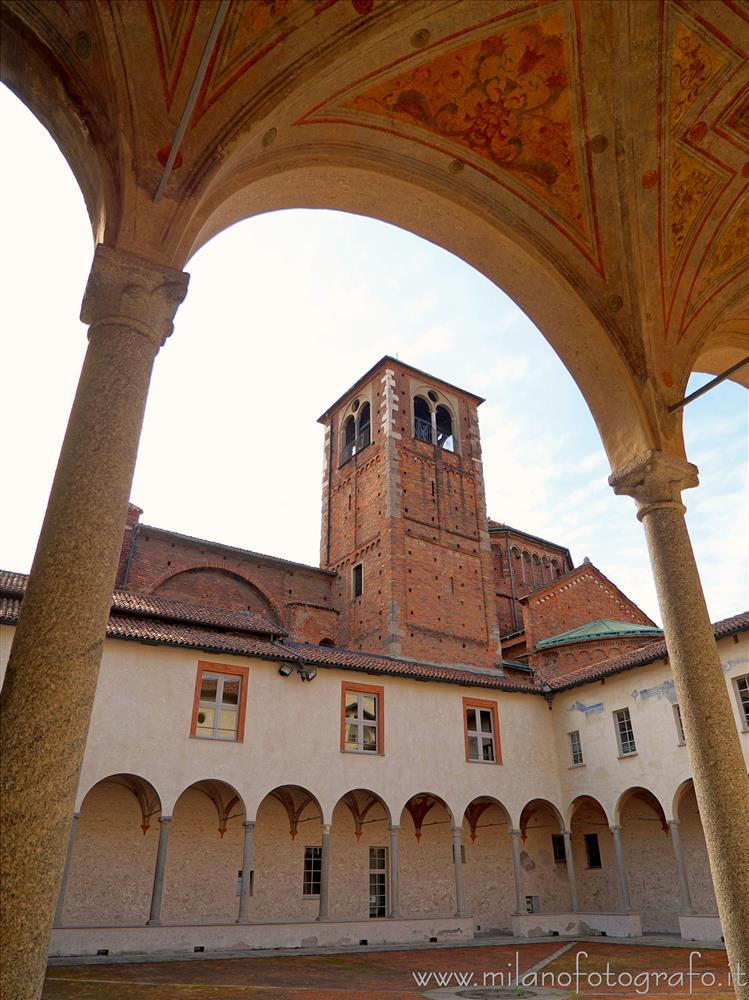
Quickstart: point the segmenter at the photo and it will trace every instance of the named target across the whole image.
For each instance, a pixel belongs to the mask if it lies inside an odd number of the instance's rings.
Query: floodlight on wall
[[[282,663],[278,669],[279,674],[284,677],[287,677],[293,673],[295,668],[292,664],[286,663]]]
[[[302,680],[312,681],[317,675],[317,668],[311,665],[304,665],[303,667],[300,663],[299,673]]]

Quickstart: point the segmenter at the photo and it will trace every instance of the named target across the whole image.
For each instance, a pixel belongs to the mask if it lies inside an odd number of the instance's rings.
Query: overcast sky
[[[313,564],[318,564],[323,433],[315,418],[383,354],[390,354],[487,398],[479,411],[489,516],[568,546],[577,565],[586,555],[655,620],[660,621],[642,532],[631,498],[615,497],[606,482],[609,469],[595,426],[579,391],[538,330],[495,285],[451,254],[393,226],[356,216],[320,211],[287,211],[247,220],[214,239],[189,262],[190,291],[176,318],[175,332],[157,358],[132,494],[147,523]],[[85,330],[77,318],[94,247],[83,201],[66,163],[45,130],[8,90],[0,88],[2,223],[2,362],[4,515],[0,521],[0,567],[28,572],[86,345]],[[688,521],[713,620],[747,607],[747,501],[748,393],[732,383],[725,383],[685,409],[688,456],[700,467],[702,486],[685,494]]]

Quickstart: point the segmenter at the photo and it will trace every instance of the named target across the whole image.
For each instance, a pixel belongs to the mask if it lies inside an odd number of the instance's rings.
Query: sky
[[[409,233],[378,221],[336,212],[298,210],[266,214],[235,225],[200,250],[189,263],[190,290],[176,317],[175,331],[157,357],[131,496],[148,524],[318,565],[324,431],[315,419],[385,353],[487,398],[479,410],[489,517],[570,547],[576,566],[586,556],[655,620],[660,620],[642,529],[630,498],[616,497],[606,483],[610,469],[591,416],[576,385],[539,331],[498,287],[455,256]],[[0,520],[0,567],[25,573],[30,567],[86,345],[86,330],[77,318],[94,248],[82,197],[70,170],[49,134],[4,86],[0,90],[0,127],[6,153],[0,158],[3,349],[0,358],[0,389],[5,417],[2,451],[4,515]],[[700,467],[701,487],[684,494],[688,523],[713,621],[747,608],[749,393],[728,381],[685,408],[687,456]],[[690,390],[708,379],[693,375]]]

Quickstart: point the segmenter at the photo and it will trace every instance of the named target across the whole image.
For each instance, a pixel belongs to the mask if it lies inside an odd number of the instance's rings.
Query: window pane
[[[358,728],[356,725],[346,724],[345,747],[351,749],[349,748],[358,749]]]
[[[472,708],[468,708],[466,713],[467,723],[468,730],[473,732],[477,731],[476,716],[476,710]]]
[[[215,715],[215,709],[200,707],[197,715],[196,734],[197,736],[213,735],[213,730]]]
[[[200,700],[202,701],[215,702],[218,683],[218,677],[214,675],[203,675],[201,682],[201,687]]]
[[[364,694],[362,697],[362,716],[364,720],[376,720],[376,710],[375,697],[372,695]]]
[[[469,737],[468,742],[469,758],[473,760],[479,760],[479,752],[478,739],[475,737]]]
[[[483,710],[480,712],[481,730],[484,733],[492,734],[492,722],[490,710]]]
[[[363,726],[363,749],[369,751],[377,751],[377,741],[376,736],[377,732],[376,727],[370,726]]]
[[[223,684],[222,702],[225,704],[239,705],[240,683],[239,678],[225,677]]]
[[[219,730],[218,735],[222,738],[235,739],[237,728],[237,711],[229,709],[222,709],[219,714]]]
[[[346,718],[356,718],[358,711],[358,696],[355,694],[346,694],[345,714]]]
[[[482,739],[482,748],[483,760],[488,761],[494,761],[494,752],[493,739],[484,737]]]
[[[377,848],[369,848],[369,857],[370,869],[385,869],[386,849],[381,847]]]

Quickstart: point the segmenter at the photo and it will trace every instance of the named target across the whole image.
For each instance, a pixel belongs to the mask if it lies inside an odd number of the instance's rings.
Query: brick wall
[[[598,619],[608,619],[653,626],[652,621],[632,602],[627,598],[598,570],[590,564],[585,564],[546,588],[526,598],[523,602],[523,614],[527,645],[529,649],[542,640]]]

